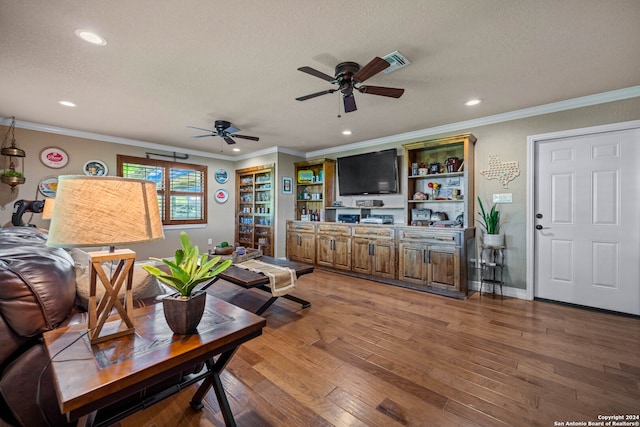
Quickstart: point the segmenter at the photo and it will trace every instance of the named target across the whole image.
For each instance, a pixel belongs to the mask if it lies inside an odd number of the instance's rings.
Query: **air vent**
[[[391,64],[391,66],[382,71],[385,73],[389,73],[398,69],[406,66],[410,64],[410,61],[402,54],[398,51],[391,52],[382,58]]]

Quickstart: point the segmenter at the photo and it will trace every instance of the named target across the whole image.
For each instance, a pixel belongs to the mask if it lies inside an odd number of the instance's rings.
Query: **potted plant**
[[[156,267],[148,265],[141,266],[149,273],[159,280],[177,290],[177,292],[168,296],[163,299],[163,308],[168,325],[177,334],[187,334],[195,332],[204,312],[207,293],[203,290],[193,291],[197,285],[210,280],[230,266],[233,261],[227,260],[219,264],[220,256],[209,259],[207,254],[200,255],[198,246],[193,246],[187,233],[183,231],[180,234],[181,248],[175,251],[175,259],[165,259],[151,258],[162,262],[171,269],[168,273]]]
[[[4,171],[5,172],[0,173],[0,178],[3,183],[11,185],[16,185],[23,184],[26,180],[23,174],[20,172],[9,169]]]
[[[504,246],[504,235],[500,233],[500,213],[496,208],[495,203],[492,207],[490,211],[486,211],[479,196],[478,199],[480,210],[479,214],[481,218],[480,224],[484,228],[485,232],[483,236],[483,244],[486,246]]]

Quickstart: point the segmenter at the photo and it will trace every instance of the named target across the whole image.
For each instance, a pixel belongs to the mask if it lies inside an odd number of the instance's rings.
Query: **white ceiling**
[[[15,116],[20,121],[166,145],[172,151],[176,148],[233,156],[276,147],[303,152],[316,151],[565,100],[640,85],[640,0],[391,0],[343,1],[271,0],[262,1],[198,0],[165,1],[149,0],[74,1],[66,0],[0,0],[0,117]],[[367,80],[366,84],[404,88],[406,93],[399,99],[356,93],[357,111],[337,117],[341,100],[339,92],[300,102],[294,98],[334,87],[330,83],[296,70],[306,65],[333,76],[336,63],[353,60],[363,66],[376,56],[382,56],[399,49],[412,64],[389,74],[381,73]],[[234,154],[220,137],[191,138],[201,133],[185,126],[212,128],[215,119],[229,120],[246,135],[260,136],[260,142],[237,140],[242,152]],[[73,35],[76,28],[91,29],[103,35],[109,43],[103,47],[92,46]],[[479,106],[467,107],[464,103],[473,97],[485,100]],[[78,107],[70,108],[56,104],[61,100],[74,101]],[[354,132],[350,137],[341,135],[344,128]]]

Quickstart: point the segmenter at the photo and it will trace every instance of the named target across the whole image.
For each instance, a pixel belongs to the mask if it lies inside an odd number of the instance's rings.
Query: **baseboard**
[[[527,294],[526,289],[512,288],[514,287],[503,286],[503,290],[504,296],[527,300]],[[468,285],[470,290],[480,291],[480,281],[469,281]],[[500,292],[498,285],[495,292]],[[484,291],[487,291],[487,285],[485,285]],[[489,285],[489,291],[491,291],[491,285]]]

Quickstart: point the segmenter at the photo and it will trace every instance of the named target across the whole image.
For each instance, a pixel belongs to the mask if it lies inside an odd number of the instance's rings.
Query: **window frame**
[[[163,200],[163,204],[164,212],[161,212],[162,222],[164,226],[189,225],[207,225],[208,221],[208,167],[205,165],[200,165],[173,161],[161,160],[132,156],[117,154],[117,175],[123,177],[123,165],[126,163],[155,167],[163,169],[163,190],[157,190],[158,198]],[[170,220],[171,206],[171,197],[177,195],[202,196],[202,219]],[[171,191],[171,169],[193,170],[202,173],[202,192],[193,192]]]

